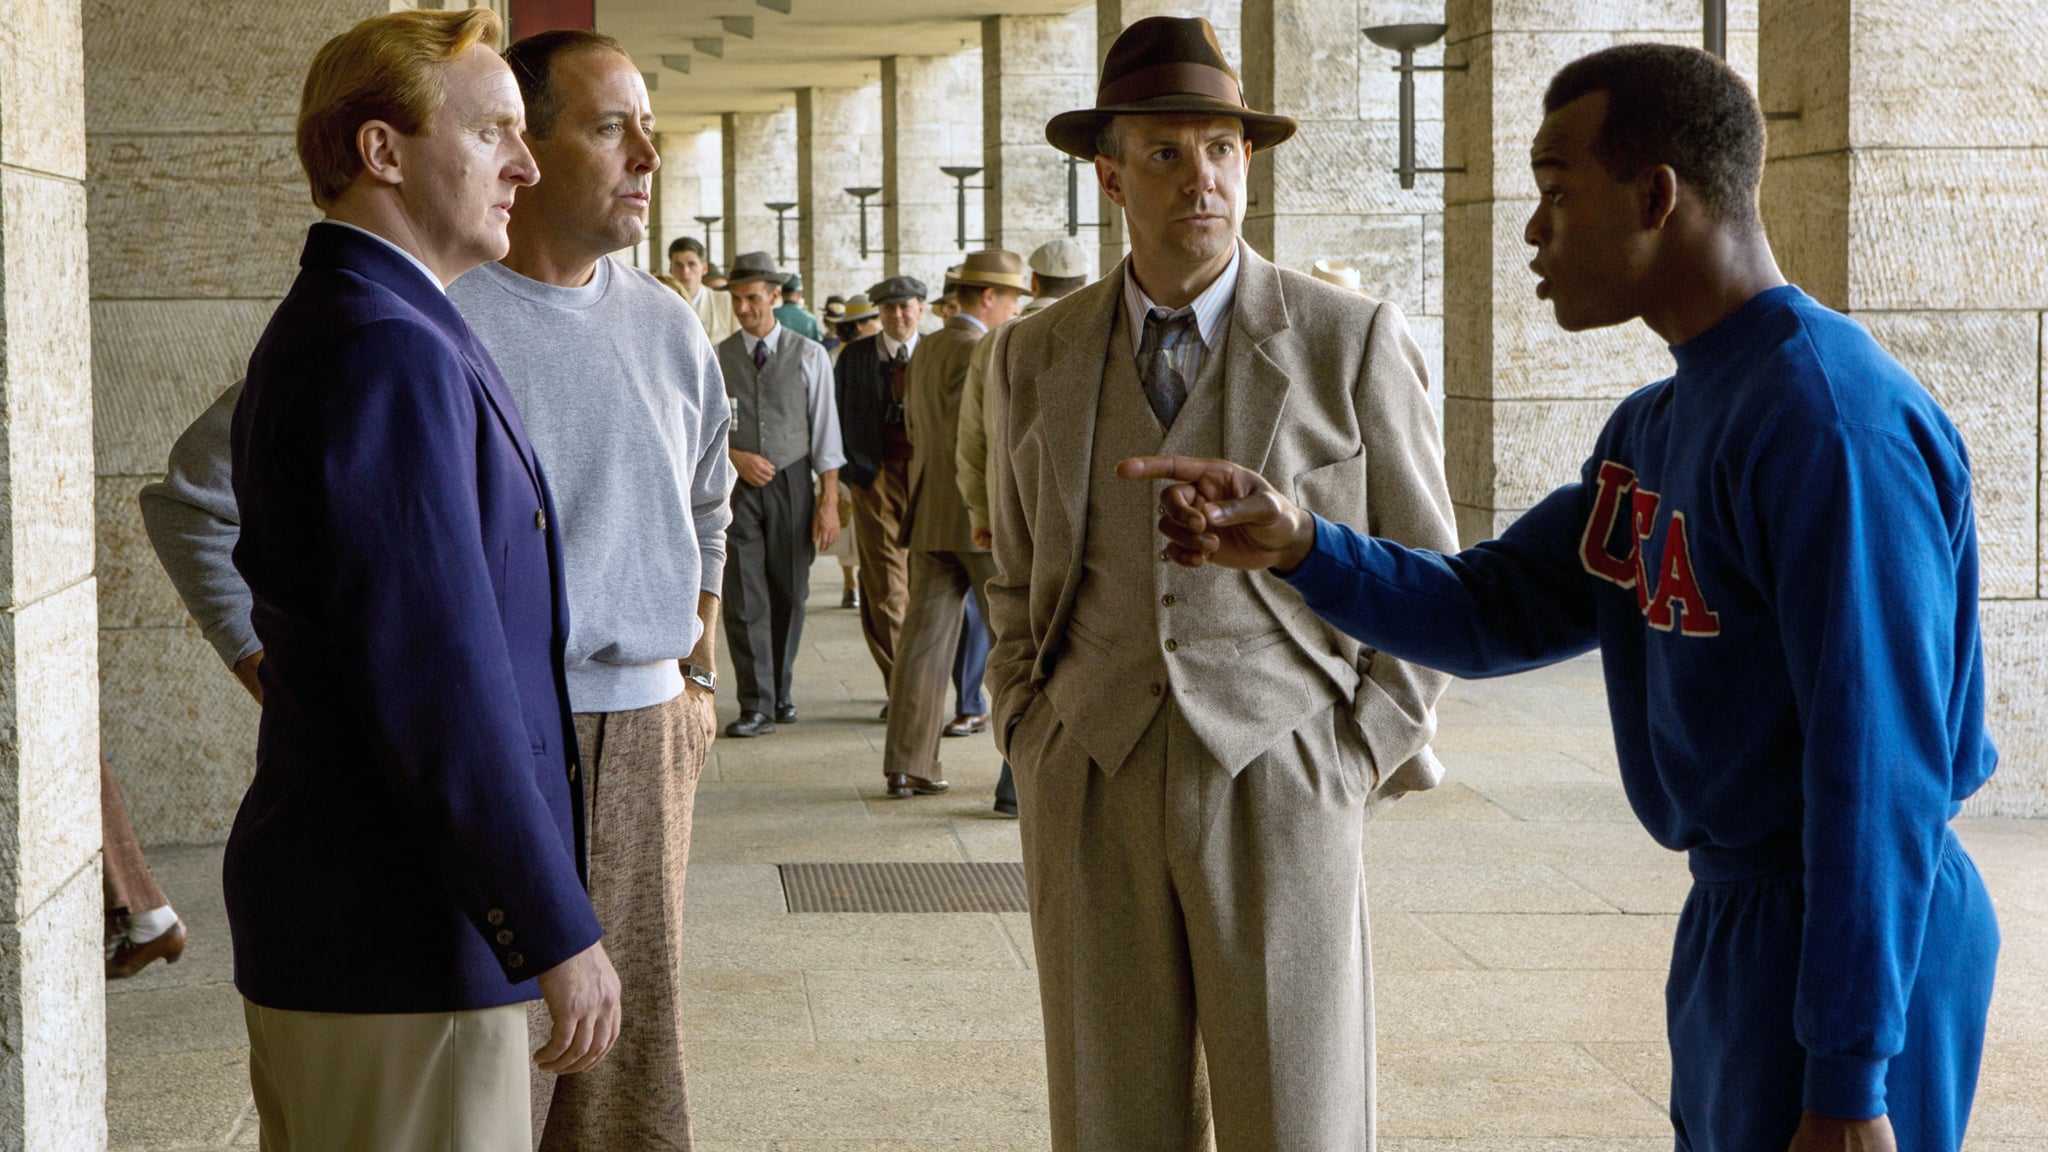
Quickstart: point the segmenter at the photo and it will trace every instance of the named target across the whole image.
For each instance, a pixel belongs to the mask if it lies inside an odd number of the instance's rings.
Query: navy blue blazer
[[[227,843],[224,880],[239,991],[258,1006],[301,1011],[388,1013],[477,1009],[537,998],[533,977],[592,945],[600,931],[584,888],[582,795],[562,656],[569,625],[554,508],[517,410],[495,365],[445,294],[397,250],[341,225],[311,227],[296,281],[258,342],[234,419],[232,477],[242,525],[233,557],[253,596],[265,697],[254,777]]]
[[[860,488],[870,487],[880,471],[885,451],[884,428],[888,412],[895,404],[889,376],[880,360],[879,335],[872,335],[849,342],[839,355],[835,368],[835,390],[845,462],[840,469],[840,480]]]

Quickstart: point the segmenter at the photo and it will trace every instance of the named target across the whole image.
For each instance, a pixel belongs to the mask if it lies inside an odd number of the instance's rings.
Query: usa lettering
[[[1581,564],[1589,574],[1635,592],[1639,607],[1651,627],[1690,636],[1717,636],[1720,632],[1718,615],[1709,608],[1695,574],[1685,513],[1672,510],[1655,574],[1648,569],[1647,552],[1657,526],[1661,500],[1659,494],[1642,489],[1632,468],[1605,460],[1597,471],[1595,502],[1581,541]],[[1610,549],[1617,527],[1625,523],[1626,555],[1616,556]]]

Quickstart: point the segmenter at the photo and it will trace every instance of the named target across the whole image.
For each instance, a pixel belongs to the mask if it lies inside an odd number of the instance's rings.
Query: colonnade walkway
[[[689,1059],[699,1152],[1032,1152],[1048,1147],[1041,1034],[1027,919],[1022,913],[789,913],[778,865],[803,862],[995,862],[1019,860],[1018,826],[988,812],[998,762],[986,735],[945,741],[951,795],[892,802],[880,788],[880,683],[829,560],[818,564],[796,695],[803,719],[770,738],[720,741],[699,791],[688,887]],[[1367,853],[1377,982],[1381,1148],[1386,1152],[1669,1152],[1661,995],[1668,946],[1687,883],[1684,859],[1657,848],[1631,819],[1616,773],[1595,658],[1504,681],[1455,684],[1440,711],[1445,786],[1402,802],[1369,829]],[[217,845],[153,850],[152,865],[194,932],[185,960],[111,987],[108,1010],[110,1129],[115,1150],[256,1147],[240,1003],[232,987]],[[2005,944],[1971,1152],[2037,1152],[2048,1145],[2048,1098],[2035,1082],[2048,1067],[2048,822],[1966,820],[1960,826],[1998,901]]]

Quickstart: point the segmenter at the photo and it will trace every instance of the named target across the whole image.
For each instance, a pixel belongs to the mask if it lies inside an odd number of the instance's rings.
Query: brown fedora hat
[[[1299,125],[1292,118],[1253,111],[1245,105],[1240,81],[1225,56],[1207,19],[1161,16],[1137,20],[1119,35],[1106,57],[1098,87],[1096,107],[1056,115],[1046,126],[1047,141],[1063,152],[1088,161],[1096,156],[1095,140],[1105,122],[1118,115],[1205,115],[1234,117],[1243,121],[1246,140],[1257,150],[1269,149],[1292,137]]]
[[[1030,285],[1030,275],[1022,256],[1006,250],[990,249],[968,253],[963,262],[949,280],[949,286],[1008,288],[1028,292]]]

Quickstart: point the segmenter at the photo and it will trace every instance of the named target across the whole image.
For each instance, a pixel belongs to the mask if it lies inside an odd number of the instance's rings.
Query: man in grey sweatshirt
[[[713,348],[689,306],[654,278],[605,257],[644,236],[649,186],[658,163],[643,79],[616,41],[590,33],[562,32],[526,38],[506,52],[528,105],[527,139],[546,184],[521,189],[511,216],[509,255],[456,280],[448,292],[509,384],[553,495],[563,540],[570,632],[564,659],[588,803],[590,892],[620,981],[623,1012],[619,1039],[603,1064],[534,1090],[536,1139],[540,1148],[688,1149],[691,1139],[682,1047],[680,925],[694,791],[714,735],[714,647],[734,470],[727,456],[729,408]],[[211,409],[178,441],[168,481],[144,493],[144,513],[160,556],[224,660],[258,659],[246,596],[229,558],[236,534],[224,425]]]

